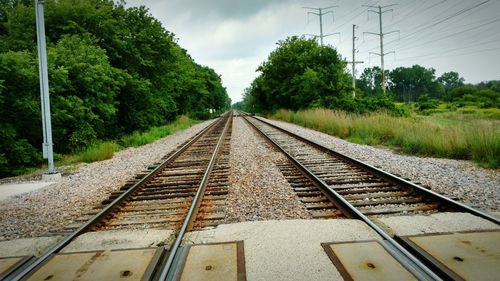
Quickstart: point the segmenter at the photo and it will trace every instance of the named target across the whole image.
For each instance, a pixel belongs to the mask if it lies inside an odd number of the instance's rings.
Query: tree
[[[436,80],[444,86],[445,94],[445,98],[448,99],[450,98],[450,92],[454,89],[463,85],[465,80],[461,77],[460,76],[457,72],[452,71],[450,72],[445,72]]]
[[[356,82],[357,87],[367,96],[370,96],[382,93],[381,84],[381,69],[376,66],[371,68],[365,68],[359,78]]]
[[[440,98],[445,91],[435,79],[435,71],[433,68],[427,69],[419,65],[415,65],[410,68],[408,67],[399,67],[389,72],[389,88],[395,96],[397,100],[408,102],[413,102],[418,100],[420,96],[426,95],[430,97]]]
[[[346,62],[342,60],[334,48],[319,45],[314,39],[307,39],[294,36],[278,42],[278,46],[256,70],[261,74],[252,82],[249,92],[245,94],[245,103],[251,108],[262,111],[271,111],[281,108],[291,109],[295,110],[310,107],[331,105],[331,97],[339,95],[350,90],[349,78],[345,70]]]
[[[127,133],[165,124],[180,114],[188,114],[194,117],[209,118],[209,109],[223,111],[230,107],[230,100],[219,76],[213,69],[198,64],[177,43],[173,34],[162,27],[159,21],[151,16],[147,8],[143,7],[126,8],[123,1],[103,0],[45,0],[45,16],[53,132],[56,153],[65,153],[83,149],[94,141],[120,138]],[[15,174],[17,169],[39,163],[42,141],[34,1],[22,0],[0,0],[0,135],[0,176]]]
[[[37,150],[41,145],[40,97],[38,93],[34,91],[38,86],[37,69],[33,55],[28,52],[8,52],[0,54],[0,98],[0,176],[12,174],[12,172],[25,166],[35,165],[41,162],[41,153]]]

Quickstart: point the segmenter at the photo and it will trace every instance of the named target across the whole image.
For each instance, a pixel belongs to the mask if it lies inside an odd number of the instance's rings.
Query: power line
[[[408,12],[405,14],[399,16],[399,20],[389,24],[387,27],[390,27],[399,24],[404,21],[408,19],[410,17],[414,17],[428,10],[441,4],[446,2],[448,0],[443,0],[437,3],[431,5],[427,7],[420,10],[419,9],[419,8],[424,7],[425,3],[426,3],[430,0],[426,0],[422,2],[415,1],[414,3],[418,3],[419,4],[416,8],[412,9]]]
[[[419,44],[413,45],[413,43],[409,44],[412,46],[405,47],[406,51],[408,49],[415,48],[427,45],[431,43],[437,42],[458,35],[463,34],[466,32],[474,30],[500,21],[500,18],[497,17],[497,18],[473,27],[463,30],[458,31],[439,38],[423,42]]]
[[[431,27],[435,27],[435,26],[450,20],[456,17],[465,13],[481,6],[491,1],[492,0],[486,0],[482,2],[481,2],[469,7],[465,8],[462,9],[450,15],[444,17],[435,22],[430,22],[417,26],[415,30],[405,35],[400,37],[399,39],[406,39],[412,37],[416,34],[422,31]],[[392,44],[390,43],[396,42],[396,40],[392,40],[392,41],[387,42],[387,44]]]
[[[459,51],[466,50],[477,47],[484,47],[489,44],[496,43],[500,42],[500,38],[496,38],[496,39],[486,41],[478,42],[474,42],[470,44],[464,46],[462,45],[459,47],[444,49],[440,49],[439,51],[417,56],[414,57],[423,57],[432,56],[440,54],[445,56],[450,53],[455,51]],[[408,58],[400,58],[397,60],[403,60]]]
[[[454,54],[450,54],[442,55],[440,52],[439,55],[435,53],[425,55],[410,57],[403,58],[397,59],[400,60],[410,60],[421,59],[422,57],[426,57],[426,59],[430,60],[435,59],[460,56],[487,52],[493,51],[500,50],[500,46],[496,46],[498,47],[493,47],[485,49],[482,49],[474,51],[469,51],[462,53]]]
[[[345,25],[352,22],[355,19],[361,15],[365,13],[365,9],[363,9],[360,13],[350,18],[343,23],[338,26],[337,25],[337,29],[339,29]],[[360,6],[352,10],[345,15],[343,16],[345,17],[351,14],[352,14],[359,9],[363,7],[364,6]],[[366,1],[363,5],[370,5],[368,4],[373,1],[370,0],[368,1]],[[371,5],[373,5],[378,3],[380,1],[376,1],[376,2]]]

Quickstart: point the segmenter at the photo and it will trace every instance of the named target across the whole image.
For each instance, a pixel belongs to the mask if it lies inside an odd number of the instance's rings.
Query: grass
[[[144,132],[135,132],[130,135],[124,136],[118,141],[102,141],[93,143],[85,149],[77,153],[63,156],[57,163],[58,166],[65,165],[69,165],[82,162],[90,163],[91,162],[100,161],[112,158],[114,153],[122,149],[129,147],[136,147],[151,143],[159,139],[167,136],[178,131],[183,130],[199,122],[199,121],[190,119],[183,115],[173,122],[167,125],[157,127],[153,127]]]
[[[183,130],[197,123],[198,121],[193,120],[184,115],[182,115],[175,121],[167,125],[158,127],[151,127],[148,131],[142,132],[134,132],[133,134],[126,136],[121,139],[120,144],[125,147],[136,147],[151,143],[159,139],[178,131]]]
[[[77,154],[77,162],[84,162],[89,163],[103,160],[112,158],[114,152],[119,151],[121,147],[116,143],[112,141],[107,141],[105,142],[101,142],[92,144],[83,151]]]
[[[122,138],[120,143],[125,147],[136,147],[151,143],[160,138],[167,136],[171,133],[170,129],[165,126],[160,127],[156,127],[152,128],[145,132],[137,132],[137,131],[130,135],[126,136]]]
[[[374,113],[366,115],[359,115],[323,109],[314,109],[296,112],[281,110],[275,113],[271,118],[293,123],[362,144],[392,146],[407,154],[457,159],[465,159],[472,160],[482,166],[490,168],[498,168],[500,164],[500,120],[493,118],[489,114],[484,117],[482,112],[472,114],[456,112],[427,116],[395,117],[383,112]]]

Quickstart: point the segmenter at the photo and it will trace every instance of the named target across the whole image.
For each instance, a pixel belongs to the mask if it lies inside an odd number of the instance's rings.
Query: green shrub
[[[419,102],[418,107],[419,110],[422,111],[431,109],[435,109],[438,108],[439,104],[440,103],[436,100],[430,99],[432,100],[428,100],[421,102]]]

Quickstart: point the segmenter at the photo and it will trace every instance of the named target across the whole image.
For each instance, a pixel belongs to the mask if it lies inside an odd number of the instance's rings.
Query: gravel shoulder
[[[356,144],[313,130],[289,123],[261,118],[267,121],[301,136],[314,141],[331,149],[362,161],[409,180],[427,187],[434,191],[452,198],[470,206],[490,213],[500,210],[500,173],[496,170],[482,168],[470,161],[411,156],[398,154],[392,150],[388,149]]]
[[[136,174],[144,170],[148,165],[158,161],[165,155],[210,124],[212,121],[206,121],[147,145],[136,148],[131,147],[114,154],[113,158],[103,161],[78,165],[70,175],[64,175],[61,181],[41,189],[27,193],[14,196],[0,202],[0,240],[8,240],[17,238],[36,237],[52,232],[62,231],[63,227],[79,217],[83,213],[87,211],[108,197],[111,192],[120,188],[128,179],[133,179]],[[20,181],[33,178],[27,177],[20,177]],[[16,178],[10,178],[7,182],[15,182]]]

